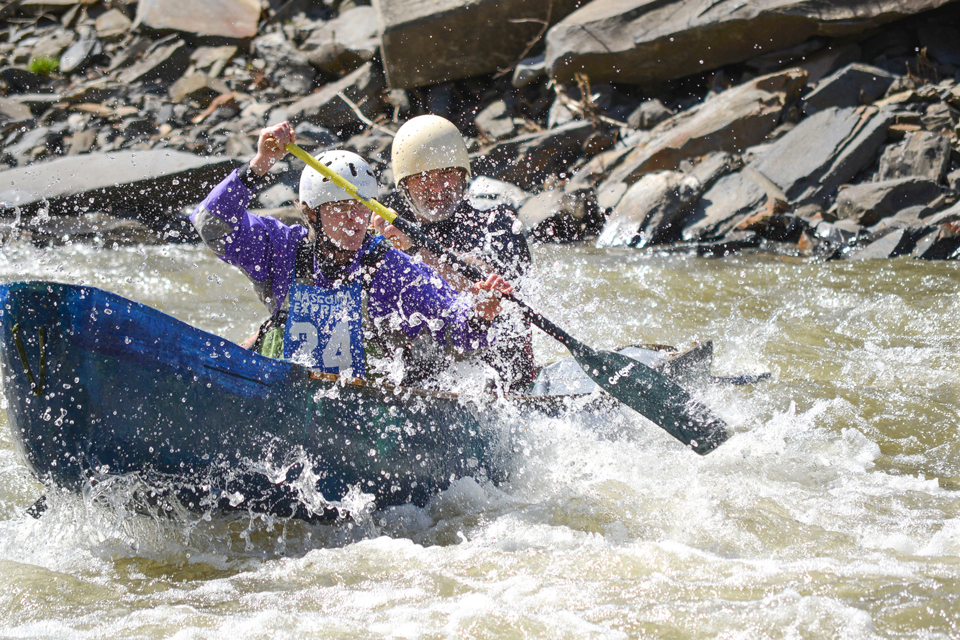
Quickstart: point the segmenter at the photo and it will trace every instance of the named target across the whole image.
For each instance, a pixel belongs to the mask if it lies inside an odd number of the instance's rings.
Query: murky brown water
[[[156,519],[127,512],[123,486],[95,500],[51,494],[51,510],[37,521],[24,512],[45,489],[30,478],[12,448],[4,413],[0,414],[0,634],[7,637],[628,638],[955,638],[960,620],[960,363],[960,265],[903,260],[818,264],[779,258],[747,257],[718,260],[650,256],[580,247],[540,247],[535,251],[541,283],[534,304],[586,342],[607,347],[633,342],[685,343],[714,339],[717,373],[773,371],[773,379],[751,388],[714,387],[701,396],[735,427],[737,435],[708,457],[698,457],[643,420],[624,414],[634,428],[631,437],[609,440],[582,426],[554,419],[529,426],[534,437],[524,474],[501,488],[462,480],[424,509],[403,508],[354,525],[307,525],[254,518]],[[22,245],[0,246],[0,281],[41,278],[94,285],[120,293],[236,341],[247,335],[264,314],[242,276],[198,247],[96,249],[76,246],[41,251]],[[535,349],[544,361],[564,354],[541,335]]]

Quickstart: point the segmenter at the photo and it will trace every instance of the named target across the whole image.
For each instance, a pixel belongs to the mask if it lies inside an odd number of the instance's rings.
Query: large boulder
[[[208,157],[166,149],[142,151],[119,151],[72,156],[0,172],[0,215],[12,215],[15,206],[25,213],[33,213],[43,204],[50,215],[76,215],[92,211],[109,211],[133,214],[149,223],[175,216],[182,207],[201,201],[215,185],[241,163],[236,160]]]
[[[476,175],[485,175],[516,184],[526,189],[539,189],[547,176],[561,172],[584,154],[585,148],[590,148],[596,152],[609,148],[615,141],[615,132],[599,130],[589,121],[578,120],[542,132],[519,135],[511,139],[502,141],[489,148],[485,154],[472,158],[472,167]]]
[[[613,213],[606,221],[596,243],[597,248],[613,246],[645,246],[650,241],[642,232],[648,219],[652,216],[673,219],[685,213],[702,192],[697,181],[683,172],[675,171],[662,171],[646,174],[630,186],[614,209]]]
[[[722,177],[708,190],[702,195],[686,218],[682,232],[682,239],[689,241],[718,238],[733,230],[740,221],[760,212],[770,199],[762,184],[758,184],[753,173],[740,171]]]
[[[307,120],[336,131],[356,124],[360,121],[352,108],[338,94],[342,92],[348,98],[355,103],[363,114],[370,119],[385,109],[383,90],[385,86],[383,74],[379,66],[372,63],[366,63],[354,72],[335,82],[326,85],[316,92],[293,103],[271,118],[277,121],[288,119],[294,122]]]
[[[546,63],[552,78],[566,83],[578,72],[586,73],[593,82],[611,82],[641,84],[675,79],[755,58],[759,54],[797,45],[815,36],[835,37],[859,33],[889,22],[947,4],[951,0],[845,0],[811,3],[804,0],[753,0],[749,2],[718,2],[714,0],[594,0],[569,15],[547,32]]]
[[[906,208],[929,204],[940,195],[940,189],[935,182],[921,178],[912,177],[846,186],[839,191],[837,198],[837,216],[842,219],[851,219],[862,225],[871,225]]]
[[[588,193],[572,195],[559,188],[546,190],[529,198],[518,210],[518,219],[531,238],[538,241],[563,242],[581,239],[587,226],[594,230],[596,207],[595,199]]]
[[[719,151],[741,153],[747,148],[765,141],[767,135],[779,124],[784,108],[796,99],[807,78],[806,72],[795,68],[755,79],[711,97],[701,104],[660,123],[651,131],[651,135],[627,155],[607,179],[607,183],[624,182],[631,185],[647,172],[676,169],[680,161]]]
[[[253,38],[257,33],[261,7],[260,0],[139,0],[135,23],[160,31],[174,30],[204,36],[217,36],[235,39]]]
[[[516,64],[543,27],[543,20],[554,24],[582,4],[582,0],[417,0],[373,0],[381,35],[382,53],[387,79],[391,88],[408,88],[430,85],[490,73]]]
[[[317,73],[305,57],[298,52],[282,32],[276,32],[256,38],[253,42],[253,48],[256,54],[266,62],[266,75],[276,84],[282,87],[290,93],[300,95],[307,94],[314,85],[314,79]]]
[[[161,40],[148,49],[145,56],[132,65],[115,71],[117,81],[127,85],[137,82],[158,81],[172,82],[179,78],[190,65],[190,50],[187,44],[178,38],[171,41]]]
[[[379,46],[376,12],[370,6],[359,6],[343,12],[336,18],[323,23],[314,30],[301,47],[301,51],[311,64],[325,72],[342,75],[355,70],[373,58]]]
[[[840,185],[850,182],[862,170],[873,162],[881,145],[886,141],[887,129],[893,118],[891,113],[872,107],[842,109],[830,108],[819,112],[803,120],[789,132],[765,149],[750,165],[778,186],[785,194],[789,202],[795,205],[811,203],[823,205],[835,194]]]
[[[806,96],[803,102],[804,113],[811,114],[828,107],[851,107],[872,103],[884,95],[897,77],[880,68],[858,63],[853,63],[822,80],[812,92]]]
[[[747,219],[772,216],[796,206],[808,205],[826,207],[841,185],[850,181],[874,160],[878,150],[885,140],[887,127],[892,120],[891,114],[873,107],[826,109],[805,119],[784,136],[754,153],[754,157],[742,171],[723,177],[705,193],[684,221],[683,238],[689,240],[720,237]]]
[[[908,133],[902,141],[887,147],[880,158],[879,179],[884,180],[915,176],[924,177],[938,183],[943,179],[950,164],[951,147],[949,138],[938,133],[921,131]]]
[[[699,164],[689,173],[666,171],[647,174],[629,188],[619,200],[604,225],[596,244],[599,248],[624,245],[640,247],[674,241],[679,235],[679,224],[704,191],[721,177],[742,166],[742,162],[739,157],[722,152],[714,154]]]

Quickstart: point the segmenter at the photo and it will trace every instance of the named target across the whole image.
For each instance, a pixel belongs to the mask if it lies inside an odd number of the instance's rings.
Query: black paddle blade
[[[588,375],[605,391],[658,425],[699,454],[704,455],[712,451],[729,437],[724,422],[711,414],[708,408],[693,400],[687,391],[668,377],[624,355],[609,351],[598,351],[581,344],[574,354],[577,361]]]

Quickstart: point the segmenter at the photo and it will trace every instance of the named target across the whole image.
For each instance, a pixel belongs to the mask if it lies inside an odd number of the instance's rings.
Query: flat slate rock
[[[520,135],[493,145],[484,155],[473,157],[471,162],[473,171],[476,175],[485,175],[516,184],[526,189],[539,188],[546,175],[559,173],[584,154],[584,147],[593,141],[600,150],[611,147],[615,141],[615,132],[598,131],[590,121],[576,120],[546,131]]]
[[[202,201],[214,186],[241,163],[233,159],[207,158],[188,153],[163,149],[142,151],[122,151],[72,156],[0,172],[0,215],[13,216],[13,207],[19,207],[25,213],[31,213],[44,204],[52,215],[76,215],[92,211],[128,212],[148,220],[165,216],[168,211],[179,211],[182,207]]]
[[[846,186],[839,190],[837,197],[837,216],[842,219],[851,219],[862,225],[872,225],[907,208],[929,204],[940,195],[940,189],[936,182],[921,178],[912,177]]]
[[[701,104],[664,121],[651,130],[649,138],[641,141],[623,160],[607,179],[608,183],[625,182],[630,185],[644,174],[652,171],[676,169],[680,161],[718,151],[741,153],[748,148],[764,142],[767,135],[779,124],[784,108],[794,101],[806,83],[807,73],[797,69],[791,69],[755,79],[711,97]]]
[[[605,223],[596,243],[597,248],[623,245],[641,247],[654,244],[665,244],[679,239],[681,222],[703,193],[719,179],[742,166],[740,157],[721,152],[711,155],[687,173],[667,171],[648,174],[632,185],[619,200]]]
[[[879,179],[884,180],[914,176],[927,178],[936,182],[942,181],[950,164],[951,146],[949,138],[937,132],[909,132],[901,142],[886,147],[880,159]]]
[[[853,0],[811,3],[804,0],[753,0],[749,2],[719,2],[715,0],[593,0],[551,27],[546,36],[546,63],[552,78],[567,83],[577,73],[585,73],[593,83],[608,82],[642,84],[672,80],[752,59],[762,54],[798,45],[816,36],[836,37],[860,33],[890,22],[948,4],[952,0]]]
[[[409,88],[431,85],[491,73],[515,65],[542,28],[542,21],[549,19],[553,24],[576,9],[583,0],[373,0],[381,35],[381,50],[388,83],[391,88]]]
[[[662,171],[646,174],[630,186],[606,221],[596,243],[597,248],[616,246],[631,246],[642,247],[649,243],[650,238],[642,233],[651,217],[672,220],[685,213],[701,193],[699,182],[687,175],[677,171]]]
[[[869,104],[884,96],[897,77],[883,69],[860,63],[853,63],[822,80],[812,92],[806,96],[802,104],[803,111],[808,115],[829,107],[854,107],[864,104]]]
[[[235,39],[243,39],[256,37],[261,10],[260,0],[139,0],[137,8],[135,23],[160,31],[172,30],[195,34],[201,36],[217,36]]]
[[[744,172],[740,171],[722,177],[709,189],[705,192],[687,217],[682,232],[682,239],[689,241],[722,237],[726,233],[734,228],[739,221],[760,211],[769,198],[766,191],[749,178]]]
[[[841,185],[849,182],[875,159],[876,153],[887,137],[887,128],[894,118],[889,112],[872,107],[840,109],[834,108],[825,109],[804,119],[794,128],[763,151],[750,165],[778,186],[792,204],[826,204]]]
[[[358,118],[349,105],[336,94],[341,92],[358,105],[362,113],[371,118],[376,117],[384,108],[383,92],[385,84],[382,72],[377,64],[366,63],[354,72],[293,103],[284,109],[282,114],[271,116],[272,121],[280,117],[295,122],[307,120],[335,131],[345,126],[357,123]]]
[[[843,255],[846,260],[855,261],[873,259],[887,259],[910,253],[916,246],[917,233],[905,228],[894,229],[868,244],[860,250],[851,251]]]
[[[190,65],[190,50],[186,43],[179,39],[168,42],[160,41],[148,51],[143,58],[130,66],[116,71],[116,79],[120,82],[127,85],[137,82],[146,82],[154,80],[174,81],[182,75]]]
[[[314,30],[301,47],[301,52],[312,65],[328,73],[343,74],[353,71],[373,58],[380,44],[377,22],[376,11],[370,6],[358,6],[341,13],[337,18],[324,22]]]

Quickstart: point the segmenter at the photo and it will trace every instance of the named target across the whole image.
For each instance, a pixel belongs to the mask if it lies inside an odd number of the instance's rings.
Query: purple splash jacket
[[[236,170],[214,188],[191,216],[191,220],[206,244],[224,261],[242,269],[252,282],[258,295],[273,315],[283,305],[294,277],[297,249],[307,235],[307,230],[300,225],[288,226],[273,218],[252,215],[245,209],[254,193],[239,179]],[[472,351],[488,345],[487,323],[470,321],[470,305],[427,265],[415,262],[405,253],[391,247],[385,253],[370,282],[364,286],[368,316],[375,326],[391,332],[401,331],[411,339],[416,338],[425,329],[431,332],[437,344],[460,351]],[[315,285],[331,289],[335,285],[314,266]],[[350,274],[360,268],[362,248],[346,274]]]

